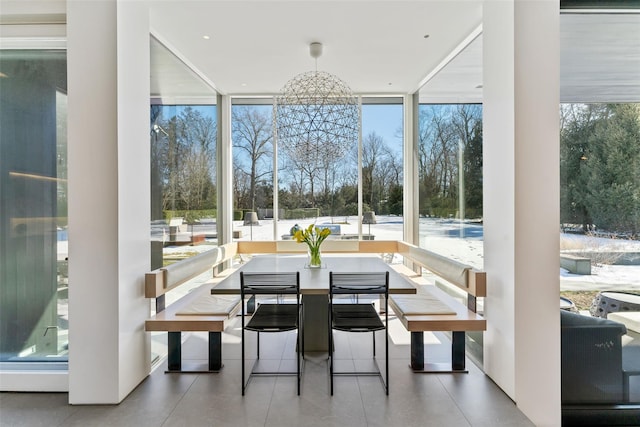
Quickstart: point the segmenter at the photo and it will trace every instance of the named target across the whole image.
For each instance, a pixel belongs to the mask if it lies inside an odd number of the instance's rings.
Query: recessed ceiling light
[[[392,82],[389,82],[388,85],[391,86],[392,84]]]
[[[241,83],[241,86],[246,87],[247,85],[247,83]]]
[[[422,37],[426,39],[430,37],[430,35],[428,34],[426,34]]]
[[[202,35],[203,39],[208,40],[210,39],[210,36],[208,35],[203,35],[203,37]]]
[[[483,87],[483,85],[481,84],[478,85],[474,88],[478,89],[482,89]]]

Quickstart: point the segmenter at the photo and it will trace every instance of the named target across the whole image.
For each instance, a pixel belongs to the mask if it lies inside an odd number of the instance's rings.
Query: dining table
[[[364,255],[352,254],[323,254],[321,267],[310,268],[308,264],[308,257],[304,255],[276,254],[256,255],[216,285],[211,290],[211,294],[240,294],[240,272],[280,273],[285,272],[300,272],[300,290],[303,306],[304,342],[305,353],[328,352],[328,312],[329,272],[368,272],[389,272],[389,294],[416,294],[416,288],[407,277],[399,273],[389,264],[384,261],[381,257],[369,254]]]

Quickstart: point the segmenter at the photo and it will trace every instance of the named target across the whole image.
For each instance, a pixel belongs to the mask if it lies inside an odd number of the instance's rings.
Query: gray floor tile
[[[165,361],[119,405],[91,405],[69,406],[66,393],[0,393],[0,427],[66,426],[165,427],[234,426],[309,426],[445,426],[528,426],[532,425],[507,396],[472,363],[467,361],[470,374],[414,374],[409,367],[409,336],[407,332],[393,329],[389,352],[389,374],[390,395],[386,396],[379,378],[367,376],[340,376],[335,378],[334,395],[330,397],[327,354],[310,354],[304,362],[300,397],[296,392],[296,376],[262,377],[251,378],[245,397],[241,395],[240,332],[232,327],[223,336],[224,369],[218,374],[164,374]],[[344,370],[371,365],[372,344],[370,334],[336,334],[336,363]],[[272,364],[277,368],[290,369],[295,367],[295,333],[287,334],[269,334],[261,342],[261,366]],[[425,343],[428,361],[447,361],[450,357],[450,344],[442,334],[426,334]],[[183,347],[184,360],[206,362],[207,334],[193,333]],[[377,352],[381,366],[385,363],[380,349],[384,341],[378,338]]]

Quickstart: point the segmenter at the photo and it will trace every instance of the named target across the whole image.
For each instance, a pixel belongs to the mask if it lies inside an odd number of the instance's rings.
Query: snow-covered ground
[[[483,231],[482,224],[474,222],[461,222],[451,219],[421,218],[419,227],[420,246],[467,264],[479,269],[483,269]],[[561,290],[640,290],[640,265],[617,265],[597,264],[592,267],[592,274],[588,276],[572,274],[563,269],[560,270]],[[640,253],[640,241],[600,238],[571,234],[561,234],[562,249],[595,251],[632,252]],[[242,233],[240,240],[272,240],[288,233],[291,227],[295,224],[305,227],[312,223],[314,219],[300,220],[280,220],[275,231],[273,220],[262,220],[256,225],[244,225],[242,221],[234,221],[234,230]],[[385,216],[376,215],[376,224],[362,226],[362,234],[372,234],[376,240],[403,240],[403,217]],[[336,223],[340,224],[341,234],[358,234],[357,217],[321,217],[316,220],[317,225]],[[165,255],[208,250],[208,245],[169,247],[165,248]],[[209,224],[214,230],[216,224]],[[196,228],[195,233],[202,231]]]

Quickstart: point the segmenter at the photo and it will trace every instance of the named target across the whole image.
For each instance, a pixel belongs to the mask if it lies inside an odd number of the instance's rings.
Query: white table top
[[[300,255],[263,255],[255,256],[235,272],[211,289],[211,294],[237,294],[240,290],[240,278],[239,271],[252,272],[300,272],[300,285],[302,294],[309,294],[324,295],[328,294],[329,272],[380,272],[389,271],[389,292],[409,294],[416,293],[416,288],[409,280],[394,270],[380,258],[375,256],[356,256],[349,254],[323,254],[322,259],[323,264],[322,268],[310,268],[306,267],[308,257]]]

